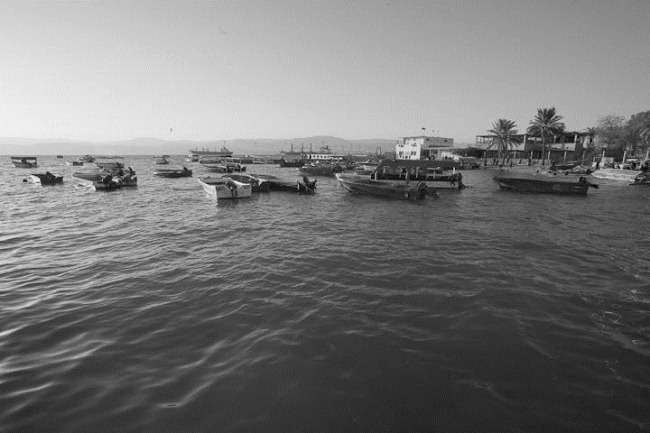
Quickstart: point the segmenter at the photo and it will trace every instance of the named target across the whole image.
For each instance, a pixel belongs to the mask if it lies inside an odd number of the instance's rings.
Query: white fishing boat
[[[635,178],[641,172],[637,170],[626,169],[620,168],[601,168],[594,171],[591,175],[595,178],[617,181],[628,183],[634,182]]]
[[[229,178],[218,177],[198,177],[197,179],[206,193],[218,199],[229,199],[250,198],[252,194],[252,186]]]
[[[94,173],[76,172],[72,174],[72,178],[80,185],[91,188],[95,190],[108,191],[116,190],[122,188],[124,185],[121,177],[108,174]]]

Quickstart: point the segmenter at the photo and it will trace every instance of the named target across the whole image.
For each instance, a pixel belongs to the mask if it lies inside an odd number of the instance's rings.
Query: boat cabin
[[[377,167],[372,176],[378,179],[405,180],[407,177],[411,180],[419,180],[423,181],[430,180],[434,180],[442,176],[444,171],[459,169],[462,164],[452,159],[444,159],[442,160],[383,160]]]

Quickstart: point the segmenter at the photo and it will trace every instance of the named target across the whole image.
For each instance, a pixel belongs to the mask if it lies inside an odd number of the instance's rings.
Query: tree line
[[[590,157],[601,154],[605,150],[605,156],[612,157],[616,160],[621,160],[624,156],[646,158],[650,145],[650,110],[633,115],[627,121],[624,116],[608,115],[598,120],[598,125],[586,128],[583,132],[583,157]],[[527,135],[541,139],[542,149],[542,165],[545,165],[546,149],[548,145],[554,143],[557,137],[562,135],[567,130],[563,121],[563,116],[559,115],[555,107],[537,109],[537,113],[530,122],[526,130]],[[494,136],[491,143],[487,149],[496,149],[499,158],[503,158],[503,163],[510,152],[521,145],[522,138],[514,121],[506,119],[497,119],[487,132]]]

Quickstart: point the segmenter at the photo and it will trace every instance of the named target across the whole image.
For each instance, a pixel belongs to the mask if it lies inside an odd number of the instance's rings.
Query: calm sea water
[[[126,159],[139,175],[139,187],[104,194],[74,187],[70,174],[78,170],[53,157],[39,157],[40,169],[67,175],[63,186],[41,187],[22,182],[31,171],[13,168],[6,156],[0,162],[0,432],[649,432],[650,420],[650,189],[603,181],[585,197],[516,194],[498,190],[489,170],[464,171],[465,191],[442,191],[439,198],[413,204],[352,195],[330,178],[319,178],[315,197],[273,192],[237,202],[215,201],[205,194],[195,178],[165,179],[153,177],[153,158],[140,156]],[[294,177],[296,170],[252,164],[248,171]]]

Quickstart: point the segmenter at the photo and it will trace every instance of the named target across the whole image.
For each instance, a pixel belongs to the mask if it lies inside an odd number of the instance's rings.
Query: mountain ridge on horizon
[[[351,154],[364,154],[393,151],[398,139],[373,139],[351,140],[332,136],[318,135],[309,137],[286,139],[260,138],[256,139],[208,140],[171,140],[152,137],[138,137],[130,139],[114,140],[87,140],[69,139],[0,137],[0,154],[8,155],[16,154],[49,155],[78,155],[104,153],[134,155],[154,155],[159,154],[184,155],[192,149],[213,149],[218,150],[224,146],[237,155],[272,155],[291,150],[298,151],[302,149],[306,152],[310,151],[317,152],[321,146],[328,146],[334,153]]]

